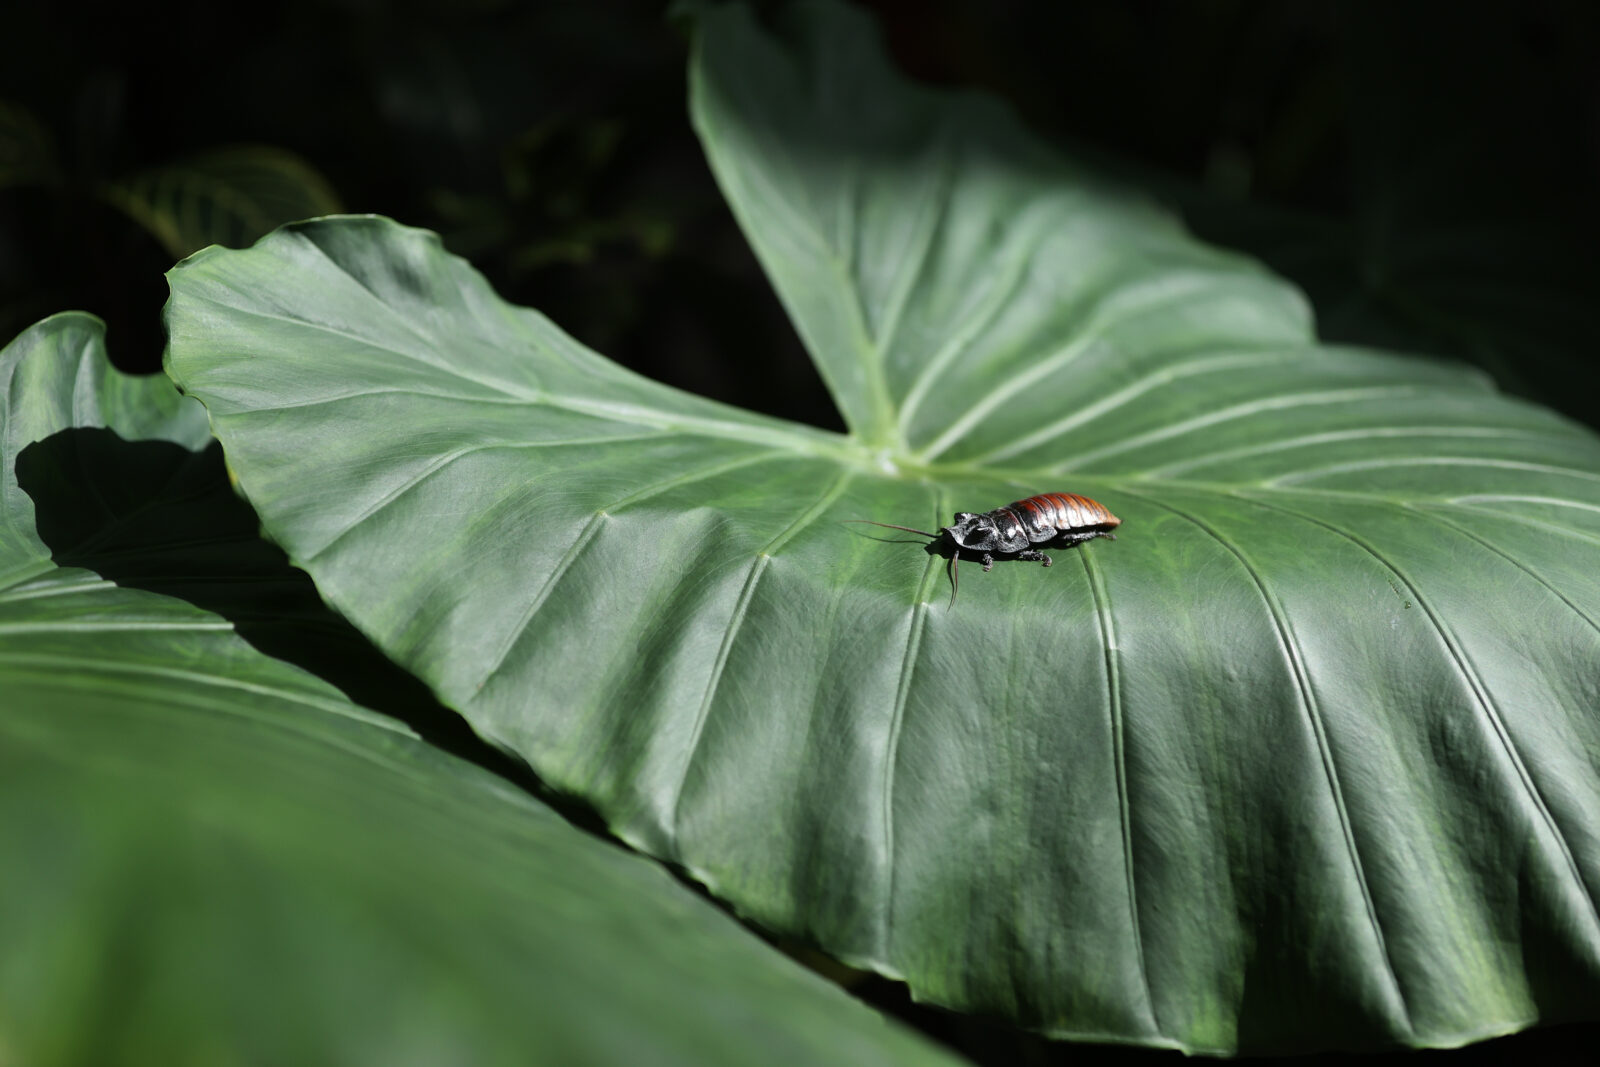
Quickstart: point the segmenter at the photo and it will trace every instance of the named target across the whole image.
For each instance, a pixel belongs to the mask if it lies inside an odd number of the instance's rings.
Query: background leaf
[[[1600,265],[1591,252],[1600,224],[1591,194],[1593,157],[1581,140],[1549,137],[1551,126],[1589,127],[1593,94],[1565,95],[1557,52],[1583,50],[1581,26],[1594,18],[1582,9],[1536,13],[1430,1],[1408,5],[1352,4],[1343,13],[1341,86],[1347,112],[1351,204],[1338,216],[1266,209],[1264,205],[1165,187],[1202,236],[1255,253],[1306,288],[1318,309],[1318,328],[1325,338],[1415,349],[1472,361],[1492,373],[1499,386],[1600,426],[1600,396],[1592,387],[1600,327],[1590,310],[1600,285]]]
[[[128,378],[108,368],[98,321],[75,313],[46,320],[0,352],[4,538],[0,550],[0,862],[1,1050],[24,1063],[747,1063],[767,1055],[800,1062],[946,1063],[944,1057],[778,955],[654,867],[581,833],[501,779],[423,743],[398,723],[353,704],[326,682],[252,648],[228,619],[178,598],[208,584],[265,585],[304,623],[308,616],[221,503],[233,502],[205,432],[203,412],[160,378]],[[272,614],[270,596],[212,588],[209,602],[261,622]],[[120,566],[118,584],[81,567],[57,565],[45,538],[63,555]]]
[[[180,258],[210,244],[247,245],[284,220],[339,212],[339,202],[327,180],[296,154],[275,147],[245,145],[211,150],[104,183],[100,194],[155,236],[172,256]]]
[[[588,798],[626,840],[683,865],[750,917],[909,982],[916,996],[1065,1035],[1213,1051],[1379,1044],[1450,1045],[1549,1019],[1592,1018],[1600,966],[1600,788],[1594,659],[1600,648],[1600,441],[1547,411],[1496,395],[1476,373],[1314,342],[1302,299],[1252,264],[1193,243],[1167,218],[1046,153],[989,103],[912,88],[892,74],[849,9],[811,4],[771,34],[736,7],[703,15],[693,76],[695,116],[713,165],[855,434],[842,438],[736,412],[640,380],[577,346],[536,313],[507,307],[428,235],[365,218],[292,226],[245,253],[202,252],[171,275],[169,372],[201,400],[265,526],[337,607],[497,744],[522,754],[550,784]],[[939,559],[855,536],[837,521],[865,517],[933,529],[952,513],[1059,488],[1092,494],[1125,520],[1122,541],[1060,554],[1054,571],[1012,566],[970,577],[954,610],[944,609]]]
[[[31,184],[47,184],[59,179],[60,168],[52,138],[36,116],[20,105],[8,100],[0,100],[0,190]]]

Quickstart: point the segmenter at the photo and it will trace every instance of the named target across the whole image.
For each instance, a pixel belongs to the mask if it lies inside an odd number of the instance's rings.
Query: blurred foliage
[[[75,167],[65,165],[52,132],[30,108],[0,99],[0,196],[10,190],[17,228],[24,236],[0,254],[0,278],[16,283],[17,292],[0,294],[0,331],[8,339],[33,321],[63,309],[50,303],[60,295],[56,285],[107,283],[113,290],[134,280],[119,275],[120,259],[102,254],[109,248],[128,250],[143,235],[156,243],[170,258],[179,259],[213,243],[244,247],[288,220],[338,212],[341,204],[325,178],[295,153],[269,146],[241,145],[200,151],[125,174],[107,174],[81,159]],[[71,219],[91,241],[92,255],[82,255],[50,227]],[[103,211],[109,206],[123,215],[119,225]]]
[[[42,316],[67,307],[90,310],[108,321],[119,367],[154,371],[163,343],[159,320],[175,227],[137,225],[92,192],[114,176],[139,175],[149,203],[198,155],[224,143],[271,146],[308,162],[347,210],[380,212],[438,230],[450,248],[471,258],[510,300],[543,308],[584,341],[643,372],[722,399],[838,428],[831,404],[714,185],[685,115],[685,39],[665,18],[666,3],[613,0],[518,5],[498,2],[396,4],[307,0],[236,10],[188,1],[166,5],[160,17],[163,45],[147,49],[149,13],[109,3],[71,10],[34,3],[7,8],[0,19],[7,40],[38,42],[0,73],[0,97],[15,107],[0,114],[0,333],[8,337]],[[47,160],[45,153],[6,151],[40,141],[58,145],[65,176],[57,183],[5,187],[11,155]],[[283,204],[274,223],[313,213]]]
[[[649,375],[716,398],[838,429],[838,418],[712,181],[685,116],[685,43],[660,0],[559,0],[526,6],[503,0],[300,0],[244,10],[180,0],[161,9],[159,47],[147,46],[152,13],[125,5],[11,5],[0,18],[7,40],[24,41],[0,79],[0,335],[69,306],[104,316],[124,367],[154,370],[161,350],[159,273],[193,240],[169,206],[161,223],[142,216],[128,185],[137,176],[145,207],[204,171],[205,154],[221,145],[254,144],[306,161],[306,195],[434,228],[514,302],[540,307],[586,343]],[[901,63],[924,80],[999,92],[1050,137],[1103,154],[1107,166],[1179,207],[1203,237],[1257,254],[1309,291],[1325,336],[1475,360],[1513,389],[1600,425],[1600,396],[1585,388],[1600,331],[1587,306],[1600,291],[1599,222],[1592,195],[1600,169],[1600,11],[1581,0],[1530,0],[1529,4],[1212,0],[1102,4],[1029,0],[870,0]],[[261,203],[250,228],[307,214],[305,203]]]
[[[1039,130],[1103,158],[1105,170],[1137,182],[1181,211],[1200,237],[1258,256],[1308,292],[1324,339],[1404,349],[1477,363],[1503,387],[1600,427],[1600,321],[1590,311],[1600,297],[1600,203],[1600,7],[1577,0],[1535,0],[1522,4],[1439,0],[1267,3],[1250,0],[1099,5],[937,0],[931,5],[883,0],[892,39],[907,67],[941,83],[987,86],[1012,100]]]
[[[289,219],[337,213],[341,205],[323,177],[294,154],[264,146],[241,146],[203,152],[101,184],[98,194],[155,237],[171,255],[180,259],[210,244],[244,247]]]

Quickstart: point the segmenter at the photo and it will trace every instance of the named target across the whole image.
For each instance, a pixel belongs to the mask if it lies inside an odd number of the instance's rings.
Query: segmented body
[[[1032,544],[1057,543],[1073,544],[1107,533],[1121,523],[1103,504],[1084,496],[1067,493],[1044,493],[1014,502],[991,512],[1005,551],[1018,551]]]

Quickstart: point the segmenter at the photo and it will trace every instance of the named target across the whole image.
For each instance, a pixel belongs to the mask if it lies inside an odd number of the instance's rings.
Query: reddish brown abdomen
[[[1099,529],[1110,530],[1120,525],[1121,521],[1099,502],[1080,495],[1067,493],[1044,493],[1008,505],[1008,509],[1019,517],[1035,542],[1045,540],[1057,533],[1073,530]]]

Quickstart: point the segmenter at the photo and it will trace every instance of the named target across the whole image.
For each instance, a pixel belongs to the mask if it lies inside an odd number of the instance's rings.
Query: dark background
[[[274,5],[223,5],[195,0],[159,6],[25,2],[5,8],[0,124],[0,335],[7,338],[50,312],[81,307],[108,320],[113,358],[128,369],[158,366],[164,271],[179,254],[106,201],[105,184],[235,145],[287,148],[325,177],[338,205],[436,229],[514,302],[538,307],[592,347],[647,374],[717,398],[834,428],[838,419],[716,189],[685,117],[685,41],[659,1],[557,0],[524,5],[494,0],[302,0]],[[1527,0],[1518,3],[1079,0],[875,0],[898,60],[922,80],[1001,93],[1044,135],[1176,205],[1201,236],[1258,254],[1309,291],[1325,337],[1467,359],[1489,369],[1503,385],[1600,426],[1593,371],[1600,348],[1600,7],[1587,0]],[[16,162],[44,154],[49,173]]]
[[[18,2],[0,12],[0,39],[11,45],[0,71],[0,342],[54,311],[84,308],[108,320],[112,359],[127,370],[159,368],[165,269],[192,248],[161,234],[106,192],[145,174],[189,174],[203,154],[250,144],[293,152],[329,204],[435,229],[514,302],[538,307],[589,346],[646,374],[739,405],[842,430],[831,403],[720,196],[686,119],[685,40],[660,3],[620,0],[542,2],[327,0],[244,6],[193,1],[163,5]],[[1600,427],[1600,17],[1590,0],[1531,0],[1522,3],[1078,0],[877,0],[871,3],[901,64],[918,79],[1004,95],[1042,135],[1171,204],[1203,238],[1256,254],[1307,290],[1325,338],[1419,352],[1481,365],[1505,387]],[[869,999],[987,1062],[1044,1062],[1063,1052],[996,1027],[909,1005],[898,986],[872,978],[857,987]],[[1447,1053],[1452,1063],[1597,1062],[1600,1031],[1566,1027]],[[260,192],[201,182],[177,185],[160,207],[204,219],[228,196]],[[1066,1058],[1148,1062],[1155,1054],[1096,1049]],[[217,231],[245,244],[265,227]]]

